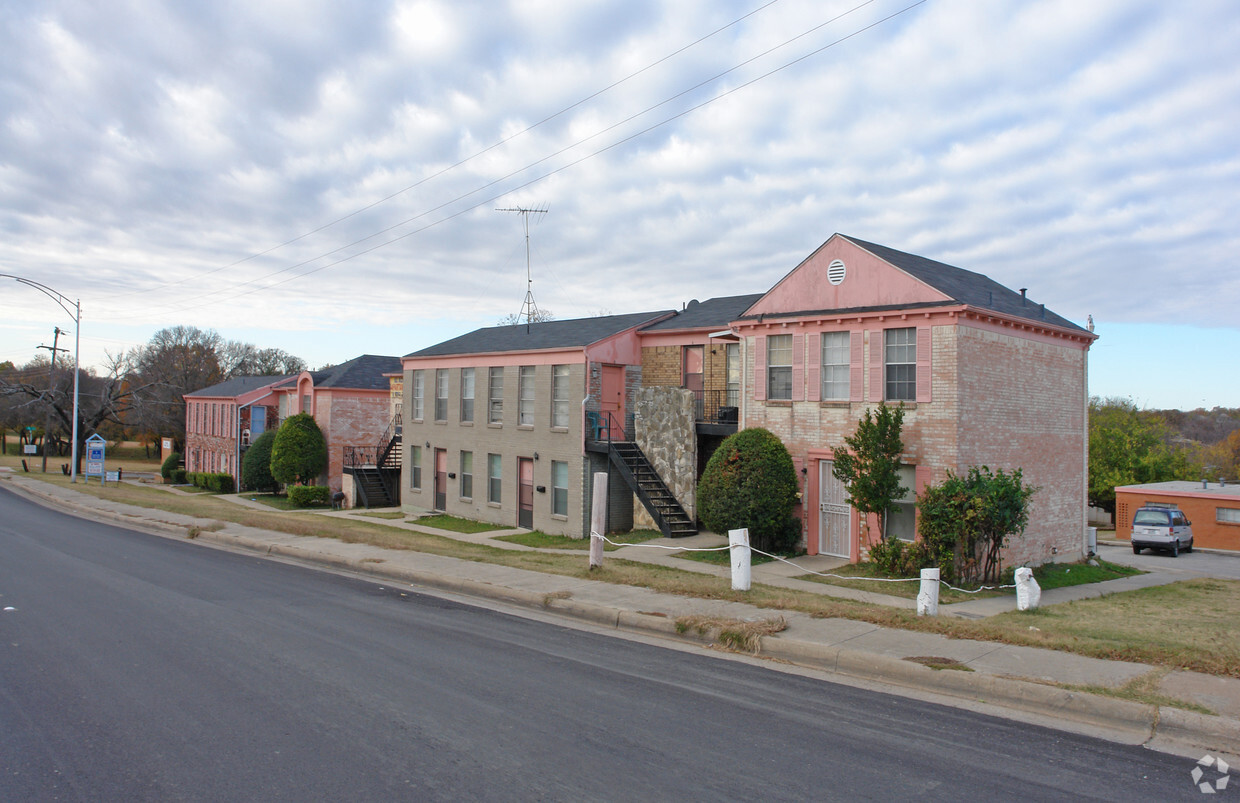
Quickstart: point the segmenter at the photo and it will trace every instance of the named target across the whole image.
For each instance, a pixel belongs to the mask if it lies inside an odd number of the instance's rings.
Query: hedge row
[[[188,482],[194,486],[218,493],[234,493],[236,488],[232,474],[224,473],[192,472],[185,475]]]
[[[329,503],[331,491],[328,486],[313,486],[295,485],[287,487],[287,496],[291,505],[295,507],[309,507]]]

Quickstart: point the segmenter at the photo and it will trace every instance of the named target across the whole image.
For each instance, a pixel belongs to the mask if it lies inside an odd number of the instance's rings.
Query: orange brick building
[[[1131,540],[1133,514],[1143,505],[1148,504],[1170,505],[1181,509],[1192,524],[1194,547],[1240,551],[1240,485],[1201,482],[1172,481],[1139,485],[1121,486],[1116,488],[1116,537],[1123,540]]]

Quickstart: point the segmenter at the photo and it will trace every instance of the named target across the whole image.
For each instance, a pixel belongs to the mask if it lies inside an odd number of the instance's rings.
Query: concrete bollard
[[[729,541],[731,561],[732,590],[749,591],[751,586],[751,551],[749,543],[749,534],[747,528],[729,530]]]
[[[920,586],[917,598],[917,615],[922,616],[938,616],[940,577],[940,568],[923,568],[920,573]]]
[[[1014,572],[1017,597],[1017,606],[1020,611],[1038,608],[1040,603],[1041,590],[1029,567],[1020,567]]]
[[[602,566],[604,553],[604,542],[601,534],[606,527],[606,511],[608,487],[608,478],[606,472],[596,472],[593,476],[593,486],[591,524],[591,538],[589,550],[589,569],[593,570]]]

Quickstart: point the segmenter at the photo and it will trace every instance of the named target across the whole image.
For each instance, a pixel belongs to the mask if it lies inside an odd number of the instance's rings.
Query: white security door
[[[819,461],[820,471],[819,504],[820,515],[819,530],[819,553],[833,556],[850,558],[850,534],[851,508],[847,501],[847,496],[844,484],[832,474],[833,461]]]

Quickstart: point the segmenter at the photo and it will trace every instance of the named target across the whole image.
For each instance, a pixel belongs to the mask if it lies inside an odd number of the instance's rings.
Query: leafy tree
[[[242,461],[242,489],[247,490],[274,491],[278,484],[272,473],[271,465],[272,449],[276,434],[275,430],[268,430],[255,439],[246,452]]]
[[[1162,417],[1155,413],[1138,410],[1131,400],[1114,398],[1103,400],[1093,398],[1089,407],[1089,469],[1088,492],[1089,503],[1114,515],[1115,509],[1115,487],[1124,485],[1157,482],[1178,479],[1190,479],[1186,453],[1171,446],[1171,433]]]
[[[1028,522],[1028,501],[1038,488],[1024,484],[1021,470],[992,472],[988,467],[974,466],[963,477],[952,474],[941,484],[926,488],[918,498],[920,549],[924,551],[927,565],[938,565],[947,577],[966,583],[998,582],[1001,571],[1001,552],[1011,536],[1023,534]]]
[[[551,310],[535,308],[532,315],[528,316],[530,323],[540,323],[555,320],[555,315]],[[527,316],[520,313],[510,313],[497,320],[497,325],[500,326],[523,324],[527,323]]]
[[[318,424],[310,414],[303,412],[285,419],[273,439],[271,454],[271,475],[276,481],[288,485],[298,484],[311,485],[327,466],[327,452],[324,438]]]
[[[720,533],[733,529],[748,528],[752,546],[767,552],[788,552],[796,548],[800,535],[800,528],[792,513],[797,500],[798,481],[791,457],[783,443],[767,429],[750,427],[726,438],[709,460],[700,481],[697,496],[699,517],[708,529]]]
[[[875,410],[867,409],[853,434],[844,438],[848,451],[836,450],[834,457],[833,475],[846,486],[851,505],[860,512],[877,516],[879,541],[885,541],[888,512],[893,502],[903,496],[909,489],[900,484],[900,462],[904,447],[901,437],[904,409],[902,404],[892,408],[881,402]]]

